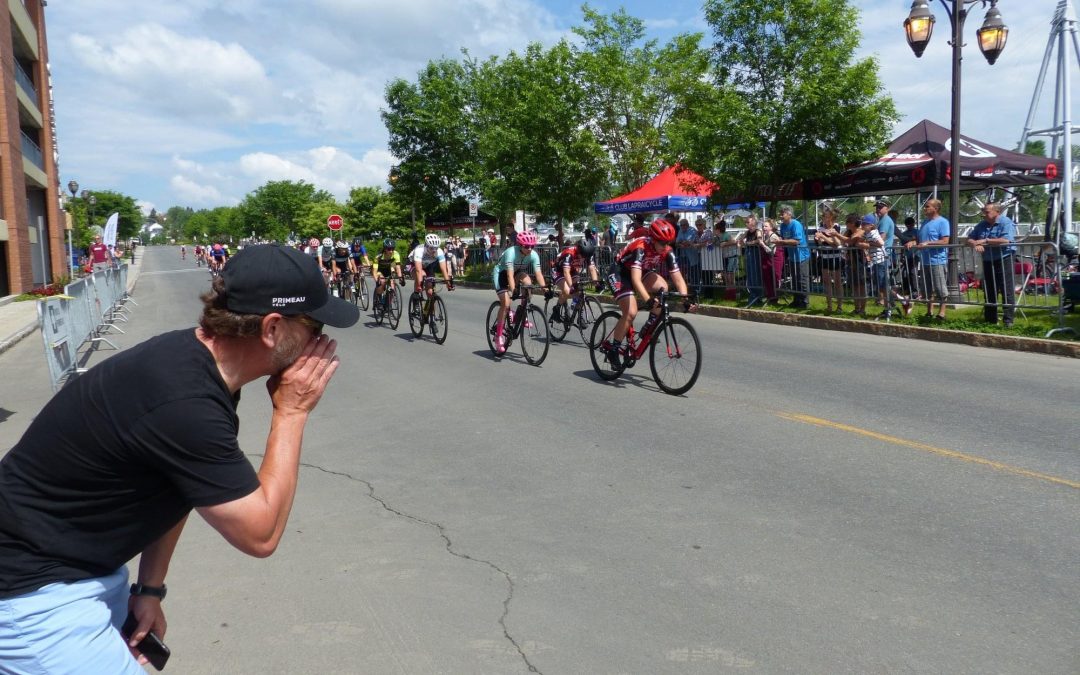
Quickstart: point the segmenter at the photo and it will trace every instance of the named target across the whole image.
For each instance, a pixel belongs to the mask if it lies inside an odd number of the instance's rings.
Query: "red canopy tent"
[[[673,211],[699,211],[704,209],[707,200],[717,188],[715,184],[692,171],[675,165],[668,167],[637,189],[614,199],[594,204],[594,212],[604,214]]]

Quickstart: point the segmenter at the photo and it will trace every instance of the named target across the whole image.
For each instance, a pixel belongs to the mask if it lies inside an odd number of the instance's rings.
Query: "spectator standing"
[[[113,253],[111,249],[103,243],[101,235],[95,235],[93,243],[87,248],[87,255],[92,265],[92,271],[96,272],[110,268],[113,258]]]
[[[724,294],[731,299],[736,299],[735,287],[739,261],[738,248],[734,238],[727,230],[726,220],[722,219],[715,224],[714,243],[721,248],[722,272],[722,282],[726,289]]]
[[[948,246],[950,238],[950,222],[940,215],[941,201],[937,199],[928,199],[923,208],[924,222],[918,231],[917,243],[910,245],[920,251],[922,255],[921,289],[927,304],[927,316],[933,316],[939,321],[943,321],[946,317],[948,294],[946,275],[948,260]],[[938,300],[938,313],[934,314],[934,297]]]
[[[761,253],[762,277],[766,304],[775,304],[778,298],[778,290],[781,284],[785,260],[785,249],[780,246],[781,240],[776,231],[776,223],[771,219],[766,219],[762,227],[761,237],[758,243]]]
[[[748,297],[747,308],[762,300],[763,296],[762,263],[762,252],[759,244],[762,232],[758,229],[757,218],[753,213],[745,218],[745,230],[736,237],[736,246],[745,253],[746,282]]]
[[[917,298],[918,288],[918,257],[916,253],[909,245],[918,242],[918,230],[915,218],[910,216],[905,219],[905,230],[896,236],[902,249],[900,257],[902,286],[902,291],[912,302]],[[910,313],[911,305],[910,303],[905,313]]]
[[[779,234],[781,242],[786,248],[788,263],[791,269],[794,292],[794,301],[790,307],[797,309],[807,309],[809,305],[809,263],[810,253],[804,227],[801,222],[794,218],[791,205],[781,206],[780,213],[781,224]]]
[[[859,243],[859,247],[865,250],[869,259],[872,280],[875,296],[883,296],[885,309],[874,319],[889,321],[892,315],[893,302],[886,250],[883,237],[877,227],[879,218],[868,213],[862,220],[863,236]]]
[[[479,242],[482,248],[483,263],[489,264],[491,260],[491,251],[492,243],[491,238],[493,235],[493,230],[489,229],[487,233],[482,233]]]
[[[693,274],[691,259],[697,254],[694,247],[697,237],[697,233],[686,218],[680,218],[678,222],[678,232],[676,237],[675,246],[679,268],[683,271],[688,287],[697,284],[697,279]]]
[[[876,227],[884,243],[886,272],[891,281],[892,270],[896,263],[894,256],[894,249],[896,241],[895,232],[895,222],[889,211],[890,203],[884,199],[878,199],[875,204]],[[883,284],[877,288],[878,304],[886,304],[890,301],[885,294],[891,291],[891,283],[887,287]]]
[[[863,238],[863,233],[857,214],[847,214],[845,222],[845,231],[842,236],[842,241],[848,252],[846,261],[851,289],[854,316],[866,317],[867,287],[867,281],[869,266],[867,247],[860,246]]]
[[[114,356],[73,381],[54,396],[0,463],[0,650],[0,671],[142,674],[132,647],[151,630],[164,639],[166,626],[162,607],[167,569],[190,511],[195,509],[237,549],[260,558],[272,554],[285,531],[296,488],[304,427],[338,365],[335,342],[320,334],[323,323],[348,328],[360,317],[355,305],[329,296],[315,260],[292,249],[268,245],[247,247],[227,265],[204,298],[199,328],[167,332]],[[242,385],[265,377],[274,412],[260,470],[256,472],[237,442],[237,405]],[[117,632],[130,610],[138,624],[127,644]],[[126,562],[141,553],[137,582],[129,588]]]
[[[836,211],[831,207],[827,206],[823,209],[821,223],[814,236],[815,243],[818,248],[823,283],[826,302],[826,314],[833,314],[833,300],[835,300],[837,313],[842,312],[843,284],[842,278],[843,264],[843,238],[836,225]]]
[[[977,224],[968,237],[967,244],[982,255],[983,271],[986,298],[984,308],[984,318],[987,323],[997,324],[999,307],[998,300],[1000,295],[1005,327],[1011,327],[1014,321],[1015,299],[1015,278],[1014,259],[1016,248],[1015,243],[1017,231],[1014,222],[1001,212],[1000,203],[988,203],[982,210],[983,220]]]

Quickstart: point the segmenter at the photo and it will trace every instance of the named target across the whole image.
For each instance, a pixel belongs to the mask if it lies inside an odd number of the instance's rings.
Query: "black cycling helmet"
[[[351,243],[354,247],[355,246],[362,244],[362,238],[358,236],[357,236],[352,239]]]
[[[577,252],[583,257],[590,257],[596,252],[596,243],[594,239],[584,238],[577,243]]]
[[[390,238],[383,239],[383,248],[384,250],[396,248],[396,243],[394,239]]]

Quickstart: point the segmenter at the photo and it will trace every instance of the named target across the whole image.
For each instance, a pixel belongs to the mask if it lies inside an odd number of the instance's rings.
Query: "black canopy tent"
[[[805,199],[822,199],[862,195],[880,195],[933,190],[936,186],[949,186],[950,130],[927,120],[923,120],[891,142],[885,154],[873,160],[853,166],[839,174],[805,181],[803,194]],[[1007,150],[961,135],[961,189],[974,190],[992,187],[1011,187],[1059,182],[1062,174],[1062,162]]]
[[[463,211],[454,210],[433,215],[426,218],[424,227],[428,230],[446,230],[475,228],[490,228],[498,226],[499,222],[497,217],[483,211],[478,211],[476,218],[469,217],[467,205]]]

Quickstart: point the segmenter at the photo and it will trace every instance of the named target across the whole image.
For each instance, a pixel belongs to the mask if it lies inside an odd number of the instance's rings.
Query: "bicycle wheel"
[[[690,389],[695,383],[700,373],[702,359],[700,341],[692,325],[682,317],[669,317],[668,322],[654,338],[649,348],[649,359],[651,371],[654,379],[661,390],[671,395],[681,395]]]
[[[500,305],[499,301],[495,301],[490,306],[486,316],[485,332],[489,349],[497,356],[501,356],[496,350],[495,338],[496,328],[496,321]]]
[[[525,324],[521,329],[520,342],[524,356],[530,364],[538,366],[546,359],[550,342],[549,328],[546,315],[537,305],[529,304],[525,316]]]
[[[361,274],[359,277],[359,283],[353,295],[354,302],[358,302],[362,310],[365,311],[369,308],[369,301],[368,288],[366,284],[366,277]]]
[[[383,320],[387,313],[387,308],[384,302],[388,300],[388,297],[386,293],[376,296],[373,290],[372,309],[376,325],[381,325]]]
[[[339,283],[339,285],[341,296],[346,302],[356,303],[356,299],[352,287],[351,283]]]
[[[399,288],[393,287],[387,297],[389,304],[387,311],[389,324],[392,329],[396,330],[399,324],[402,311],[402,302]]]
[[[429,318],[429,328],[432,336],[438,344],[443,344],[447,338],[448,330],[448,317],[444,300],[440,296],[436,295],[433,299],[434,300]]]
[[[421,337],[424,328],[422,316],[423,300],[420,294],[415,292],[410,296],[408,309],[410,329],[414,337]]]
[[[591,330],[594,323],[603,312],[602,306],[596,298],[586,297],[585,302],[580,306],[577,320],[577,326],[581,335],[582,341],[586,346],[591,347]]]
[[[608,381],[618,378],[625,371],[625,366],[621,360],[616,365],[609,362],[607,354],[600,349],[602,342],[610,339],[615,327],[621,316],[618,311],[608,311],[599,315],[593,324],[593,328],[588,342],[591,363],[595,371],[601,379]]]
[[[994,190],[991,188],[970,193],[966,200],[961,201],[959,210],[962,215],[969,218],[981,215],[982,208],[987,203],[994,201]]]
[[[548,319],[551,339],[557,342],[561,342],[565,337],[569,329],[569,324],[563,321],[557,320],[553,317],[554,310],[558,305],[558,299],[554,297],[545,301],[544,311]],[[569,306],[563,306],[564,311],[569,311]]]

